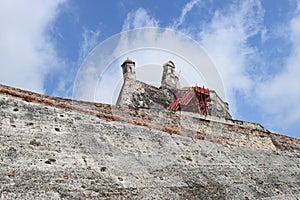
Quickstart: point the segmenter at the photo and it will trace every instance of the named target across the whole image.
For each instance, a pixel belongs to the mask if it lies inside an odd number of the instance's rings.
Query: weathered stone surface
[[[40,95],[2,86],[0,88],[0,199],[7,199],[297,199],[300,195],[300,144],[299,140],[270,133],[261,126],[257,124],[211,117],[204,118],[198,115],[189,113],[175,113],[164,111],[118,109],[107,105],[67,100]]]
[[[214,90],[210,90],[210,94],[211,100],[210,104],[209,115],[214,116],[220,117],[221,118],[232,119],[231,114],[229,112],[229,107],[228,103],[223,101],[217,94]]]
[[[175,64],[171,61],[167,61],[163,66],[163,71],[161,83],[161,88],[164,89],[168,89],[172,91],[176,91],[176,90],[180,89],[180,87],[179,78],[175,72]]]
[[[125,79],[123,84],[122,89],[117,102],[117,105],[125,106],[130,108],[139,109],[137,108],[152,109],[163,109],[169,105],[174,99],[174,96],[171,96],[171,98],[166,95],[166,92],[155,87],[139,81],[130,79]]]

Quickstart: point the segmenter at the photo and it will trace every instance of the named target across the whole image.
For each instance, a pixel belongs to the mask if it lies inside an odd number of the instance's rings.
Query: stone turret
[[[121,66],[122,68],[124,79],[130,79],[134,80],[136,79],[135,66],[135,62],[131,60],[128,57],[123,63]]]
[[[119,106],[126,106],[133,107],[133,93],[138,89],[135,70],[135,62],[128,58],[123,62],[122,66],[121,64],[123,74],[124,82],[118,98],[116,104]]]
[[[163,66],[163,73],[161,83],[161,88],[164,89],[176,90],[180,88],[179,81],[179,79],[175,72],[175,64],[171,61],[167,61]]]

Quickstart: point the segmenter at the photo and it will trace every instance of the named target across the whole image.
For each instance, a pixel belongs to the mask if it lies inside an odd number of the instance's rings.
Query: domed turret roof
[[[135,62],[130,59],[127,57],[127,59],[125,60],[121,66],[124,66],[126,64],[134,64],[135,66]]]
[[[175,68],[175,65],[171,60],[167,62],[162,66],[171,66],[169,67]]]

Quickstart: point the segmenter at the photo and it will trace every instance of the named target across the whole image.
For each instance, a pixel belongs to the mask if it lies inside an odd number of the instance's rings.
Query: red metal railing
[[[190,88],[181,96],[176,99],[171,103],[167,109],[170,110],[176,111],[181,110],[193,112],[196,110],[195,106],[196,108],[197,106],[197,110],[200,114],[207,115],[208,115],[209,102],[211,101],[210,96],[209,89],[207,89],[203,87],[196,86]]]

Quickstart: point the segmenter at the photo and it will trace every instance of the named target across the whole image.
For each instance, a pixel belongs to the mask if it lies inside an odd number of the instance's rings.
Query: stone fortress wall
[[[0,85],[0,94],[5,95],[28,102],[38,103],[42,105],[54,107],[68,111],[73,111],[94,116],[109,121],[117,121],[146,127],[166,132],[169,134],[176,134],[198,139],[208,140],[214,142],[231,145],[274,150],[277,148],[295,150],[300,150],[297,144],[300,144],[299,140],[270,132],[262,126],[260,124],[211,116],[203,116],[196,113],[184,112],[175,112],[162,109],[134,109],[99,103],[95,103],[59,98],[46,96],[39,94],[5,86]]]
[[[137,109],[119,108],[110,105],[77,101],[46,96],[9,87],[0,85],[0,199],[167,199],[297,199],[300,194],[300,140],[271,133],[257,124],[215,117],[202,117],[196,114],[183,112],[179,113],[163,110],[154,112],[148,109]]]

